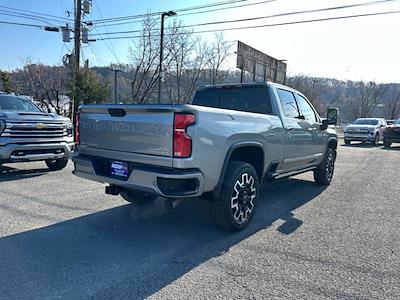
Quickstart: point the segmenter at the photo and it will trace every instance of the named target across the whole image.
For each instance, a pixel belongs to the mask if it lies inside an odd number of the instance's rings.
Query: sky
[[[224,33],[226,40],[233,41],[239,40],[275,58],[287,60],[289,75],[302,74],[313,76],[335,78],[343,80],[357,80],[383,82],[400,82],[400,14],[395,14],[281,26],[267,27],[252,29],[228,31]],[[63,43],[61,33],[49,32],[36,28],[0,24],[1,45],[0,50],[0,69],[11,70],[22,67],[27,60],[54,65],[61,65],[62,56],[72,50],[73,43]],[[347,5],[351,4],[373,2],[374,0],[274,0],[267,3],[192,15],[177,14],[177,18],[187,25],[209,22],[257,17],[289,12]],[[170,10],[220,2],[224,0],[150,0],[146,1],[126,0],[93,0],[92,14],[85,16],[85,20],[108,18]],[[361,7],[324,12],[272,18],[248,22],[237,22],[220,25],[204,26],[195,27],[194,31],[242,26],[261,25],[360,14],[400,10],[400,0],[395,0],[390,2]],[[58,16],[67,17],[66,11],[73,12],[73,0],[0,0],[0,21],[4,21],[48,25],[41,20],[24,19],[5,15],[4,6]],[[89,59],[91,65],[108,65],[112,63],[129,63],[128,49],[133,40],[125,39],[93,42],[83,46],[83,57]],[[90,33],[100,33],[140,29],[140,23],[132,23],[116,26],[95,26]],[[232,55],[226,67],[235,69],[235,57],[232,48]],[[231,5],[258,3],[262,0],[245,0]],[[200,36],[205,40],[212,40],[213,33],[205,33]],[[50,25],[62,26],[59,22],[49,21]]]

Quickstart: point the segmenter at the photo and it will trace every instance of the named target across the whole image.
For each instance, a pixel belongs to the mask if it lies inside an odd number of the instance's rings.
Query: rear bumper
[[[394,137],[389,137],[385,138],[385,140],[395,143],[400,143],[400,137],[398,136]]]
[[[36,161],[52,159],[68,158],[75,147],[75,143],[61,142],[55,143],[33,144],[7,144],[0,147],[0,161],[4,163],[5,162],[15,162]]]
[[[202,195],[204,187],[204,177],[199,170],[194,170],[166,168],[161,168],[149,165],[137,165],[132,163],[132,169],[129,176],[126,180],[107,175],[107,171],[97,165],[96,158],[81,156],[75,156],[72,158],[75,167],[73,173],[77,176],[90,180],[115,185],[123,189],[146,192],[169,198],[198,197]]]
[[[396,131],[390,130],[385,131],[385,134],[384,139],[386,140],[390,140],[392,142],[400,142],[400,129],[399,131],[396,127]]]

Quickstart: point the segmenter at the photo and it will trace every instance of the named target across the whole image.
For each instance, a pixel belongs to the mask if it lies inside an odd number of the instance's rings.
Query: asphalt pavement
[[[236,235],[222,231],[211,222],[206,201],[198,199],[186,200],[172,212],[165,211],[160,200],[142,210],[119,198],[104,194],[104,185],[77,178],[71,174],[72,164],[62,171],[48,172],[44,163],[9,164],[0,169],[0,299],[132,299],[149,297],[155,299],[339,299],[399,299],[400,291],[400,144],[396,144],[390,149],[355,144],[351,146],[340,145],[333,182],[328,188],[316,186],[310,173],[264,184],[257,214],[250,227]]]

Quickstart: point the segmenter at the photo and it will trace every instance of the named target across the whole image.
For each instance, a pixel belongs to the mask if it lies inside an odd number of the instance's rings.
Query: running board
[[[317,168],[317,166],[314,166],[310,167],[303,169],[290,172],[281,174],[274,176],[275,179],[278,179],[291,176],[300,174],[306,172],[311,171]]]

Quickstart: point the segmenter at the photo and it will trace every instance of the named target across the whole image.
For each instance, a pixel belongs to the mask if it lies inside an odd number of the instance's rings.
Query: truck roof
[[[210,85],[206,85],[202,86],[197,89],[199,91],[210,89],[221,88],[229,88],[244,87],[263,86],[268,86],[272,85],[285,87],[286,88],[291,88],[274,82],[269,81],[267,82],[255,82],[235,83],[222,84]]]

